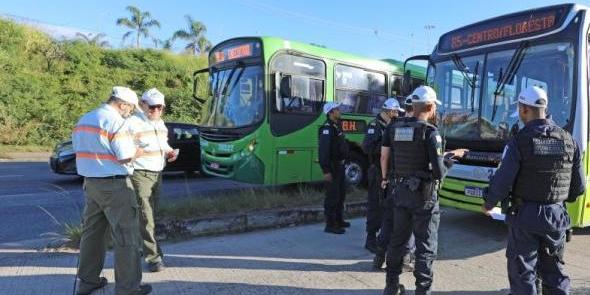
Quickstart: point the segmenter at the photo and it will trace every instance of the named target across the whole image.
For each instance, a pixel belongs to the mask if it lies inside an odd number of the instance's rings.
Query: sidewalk
[[[144,282],[151,283],[154,288],[153,294],[282,294],[328,295],[345,294],[357,295],[381,294],[384,283],[384,273],[371,271],[372,255],[363,248],[364,238],[364,219],[355,219],[352,226],[345,235],[330,235],[323,233],[323,225],[313,225],[228,236],[201,238],[179,243],[163,245],[167,267],[162,273],[144,273]],[[435,263],[435,294],[483,295],[508,293],[504,253],[506,227],[477,214],[445,208],[442,219],[440,233],[439,259]],[[0,252],[0,294],[72,294],[78,257],[72,253],[41,253],[31,250],[3,248]],[[590,256],[587,252],[590,244],[590,231],[582,229],[568,246],[566,259],[574,290],[573,294],[590,294]],[[110,283],[105,290],[93,294],[114,294],[112,263],[112,254],[108,254],[106,274]],[[407,273],[402,276],[402,282],[410,289],[414,290],[412,274]]]

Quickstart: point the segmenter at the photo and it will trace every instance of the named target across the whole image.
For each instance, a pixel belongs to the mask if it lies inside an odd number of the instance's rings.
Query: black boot
[[[387,284],[384,290],[383,295],[400,295],[405,294],[405,287],[401,284],[400,284],[395,287],[388,285]]]
[[[365,245],[365,248],[374,254],[378,254],[377,253],[379,249],[378,248],[376,234],[377,233],[371,232],[367,234]]]
[[[402,265],[402,272],[413,272],[414,270],[414,260],[411,253],[407,253],[403,258]]]
[[[335,222],[334,218],[326,216],[326,226],[324,231],[327,233],[339,234],[343,234],[345,233],[345,229],[337,225],[337,222]]]
[[[373,260],[373,266],[374,270],[376,270],[381,271],[384,263],[385,263],[385,253],[383,252],[376,254]]]

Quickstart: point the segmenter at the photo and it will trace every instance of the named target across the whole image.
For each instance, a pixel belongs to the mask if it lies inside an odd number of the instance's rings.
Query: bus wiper
[[[473,114],[474,110],[475,90],[479,65],[479,61],[476,62],[474,69],[474,73],[471,73],[461,59],[456,53],[452,58],[456,68],[460,71],[464,78],[468,83],[471,89],[470,102],[471,100],[471,111]]]
[[[504,88],[507,83],[513,79],[520,66],[521,65],[529,45],[528,41],[523,41],[512,56],[508,64],[506,72],[502,75],[502,69],[501,67],[498,79],[494,92],[494,99],[493,103],[491,121],[493,122],[495,118],[497,111],[497,97],[504,92]]]

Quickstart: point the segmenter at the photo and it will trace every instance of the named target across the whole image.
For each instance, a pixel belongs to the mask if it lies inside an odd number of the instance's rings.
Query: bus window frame
[[[336,83],[336,70],[337,66],[342,66],[351,67],[363,70],[369,72],[374,73],[383,74],[385,78],[385,83],[384,88],[385,92],[383,93],[386,99],[388,98],[391,93],[390,81],[389,77],[395,74],[389,74],[385,71],[369,69],[365,67],[350,63],[336,61],[333,66],[333,101],[338,103],[336,96],[337,90],[351,90],[368,94],[370,98],[371,90],[363,90],[351,88],[347,88],[343,89],[337,88]],[[364,117],[365,116],[374,116],[377,114],[369,113],[358,113],[342,112],[343,115]]]
[[[270,83],[271,87],[269,95],[273,100],[269,99],[269,103],[272,105],[270,108],[274,114],[288,114],[308,116],[318,116],[321,112],[320,108],[315,112],[277,110],[276,105],[276,94],[278,89],[275,89],[276,85],[275,76],[276,73],[280,73],[281,77],[289,76],[294,77],[300,77],[322,81],[322,101],[316,101],[318,104],[322,104],[326,102],[327,90],[327,86],[328,66],[326,62],[323,58],[308,54],[295,50],[288,49],[290,50],[278,50],[272,55],[268,63],[268,76],[272,79],[274,83]],[[287,72],[275,71],[273,64],[277,58],[282,55],[288,55],[310,59],[321,62],[324,68],[324,74],[321,78],[318,76],[295,74]]]

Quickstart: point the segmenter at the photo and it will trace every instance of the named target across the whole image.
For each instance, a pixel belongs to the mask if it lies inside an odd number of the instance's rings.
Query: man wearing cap
[[[363,150],[368,156],[369,163],[368,176],[368,187],[367,210],[366,229],[367,235],[365,244],[365,248],[374,253],[378,252],[377,234],[380,230],[384,217],[384,191],[381,187],[381,168],[380,162],[382,135],[387,125],[398,117],[399,113],[405,112],[399,105],[398,101],[394,98],[388,98],[384,103],[379,114],[369,123],[362,145]],[[385,233],[382,230],[380,234],[382,237]]]
[[[380,270],[385,261],[385,255],[389,242],[393,228],[393,198],[387,198],[387,189],[381,188],[381,150],[383,135],[388,125],[404,118],[398,118],[406,111],[401,108],[396,98],[388,98],[383,104],[381,113],[377,115],[377,118],[370,122],[362,145],[364,152],[368,155],[370,164],[368,171],[368,186],[367,219],[366,227],[367,235],[365,246],[368,250],[375,254],[373,267]],[[410,262],[410,252],[413,252],[414,244],[413,235],[405,252],[408,253],[404,259],[405,265],[407,269],[411,269]],[[390,175],[393,168],[391,164],[388,168],[388,176]]]
[[[394,204],[393,223],[393,231],[387,253],[387,269],[385,295],[398,294],[404,292],[404,287],[399,284],[399,277],[402,271],[403,261],[409,239],[414,233],[416,246],[414,275],[416,279],[416,295],[430,294],[433,277],[432,264],[437,254],[437,235],[440,217],[439,205],[437,190],[439,184],[452,164],[451,158],[463,156],[465,150],[456,150],[445,154],[442,145],[442,140],[436,127],[428,122],[433,120],[436,115],[436,105],[440,104],[434,90],[427,86],[419,86],[412,94],[412,105],[414,109],[413,117],[398,121],[388,127],[383,139],[381,154],[382,187],[386,187],[390,183],[387,176],[390,157],[393,157],[393,187],[392,195]]]
[[[113,88],[111,96],[105,104],[81,117],[72,134],[73,146],[76,153],[76,162],[78,174],[84,177],[84,188],[86,201],[83,217],[83,226],[80,247],[80,257],[78,270],[79,284],[78,294],[88,294],[107,285],[107,279],[100,276],[104,263],[106,251],[106,234],[109,230],[114,249],[115,288],[118,295],[137,294],[147,294],[151,292],[151,285],[140,285],[142,276],[138,210],[137,201],[129,175],[133,173],[132,161],[143,154],[143,149],[136,148],[125,118],[130,116],[138,102],[137,95],[129,88],[117,86]]]
[[[340,116],[340,103],[329,102],[324,105],[323,110],[327,117],[326,121],[319,129],[319,163],[324,175],[324,179],[326,183],[326,196],[324,202],[324,206],[326,222],[325,232],[337,234],[344,234],[345,228],[351,225],[343,219],[343,215],[345,195],[345,186],[344,161],[348,155],[349,149],[343,132],[341,128]]]
[[[168,163],[176,160],[178,154],[168,145],[168,131],[161,117],[164,111],[165,105],[164,95],[156,89],[152,88],[143,93],[139,106],[141,110],[135,113],[128,121],[135,140],[144,149],[144,153],[132,162],[135,170],[131,178],[134,187],[141,212],[140,217],[140,230],[143,243],[143,255],[151,272],[160,272],[164,266],[161,255],[161,251],[155,237],[155,226],[154,215],[158,205],[162,178],[161,174],[167,159]]]
[[[550,294],[569,294],[570,281],[563,268],[563,250],[565,246],[566,231],[570,226],[570,219],[563,202],[575,202],[579,195],[585,193],[585,178],[582,170],[580,150],[577,143],[568,132],[559,127],[545,115],[548,104],[547,93],[541,88],[532,86],[521,92],[518,98],[518,116],[525,126],[508,143],[505,147],[501,164],[491,180],[482,210],[487,215],[491,215],[492,208],[500,201],[507,199],[511,194],[511,208],[507,211],[508,238],[506,254],[510,288],[512,294],[536,295],[538,291],[535,282],[537,268],[542,278],[543,288]]]
[[[405,99],[404,104],[404,106],[406,113],[405,112],[406,117],[412,117],[413,115],[412,99],[411,96],[409,96]]]

